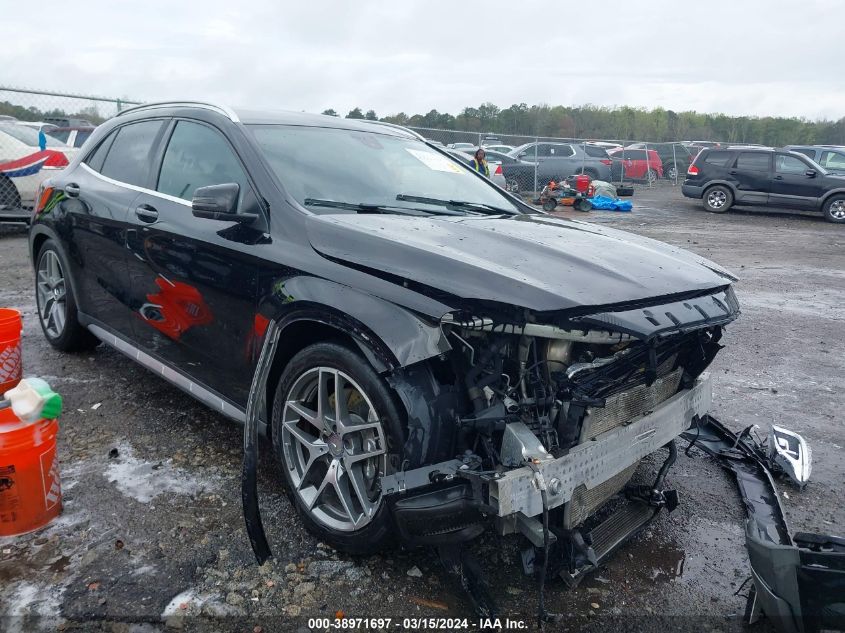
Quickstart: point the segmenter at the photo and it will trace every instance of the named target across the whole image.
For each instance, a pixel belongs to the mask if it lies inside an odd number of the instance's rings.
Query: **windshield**
[[[456,200],[506,209],[510,213],[520,212],[512,202],[484,180],[477,177],[465,166],[416,140],[369,132],[343,129],[278,125],[250,125],[251,129],[268,162],[289,193],[300,203],[319,213],[338,212],[331,207],[319,207],[313,200],[325,200],[348,203],[442,211],[442,205],[397,199],[399,195],[444,200]]]
[[[0,131],[5,133],[19,141],[31,147],[39,147],[38,130],[21,125],[9,124],[0,124]],[[46,134],[46,147],[66,147],[66,145],[58,140]]]

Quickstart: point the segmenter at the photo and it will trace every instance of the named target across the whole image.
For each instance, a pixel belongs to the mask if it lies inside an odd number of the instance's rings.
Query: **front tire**
[[[835,223],[845,223],[845,195],[839,194],[831,196],[825,203],[823,209],[824,216],[827,221]]]
[[[722,185],[714,185],[705,190],[702,199],[705,209],[713,213],[723,213],[729,210],[733,203],[733,195],[730,189]]]
[[[38,252],[35,269],[36,302],[40,324],[45,337],[54,348],[67,352],[87,351],[97,346],[100,342],[94,335],[79,323],[76,299],[68,275],[69,269],[57,245],[52,239],[47,239]]]
[[[381,493],[380,478],[395,471],[399,463],[404,439],[404,418],[389,386],[358,353],[338,343],[326,342],[305,347],[289,362],[279,381],[274,400],[272,419],[272,436],[275,455],[280,462],[289,495],[307,530],[321,540],[342,551],[352,554],[367,555],[383,549],[394,541],[394,531],[389,509]]]

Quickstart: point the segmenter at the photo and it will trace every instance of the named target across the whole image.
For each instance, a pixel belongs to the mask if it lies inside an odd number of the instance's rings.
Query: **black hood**
[[[307,223],[309,238],[315,251],[336,261],[383,272],[466,299],[486,300],[514,305],[538,311],[560,310],[585,306],[609,305],[726,286],[734,277],[703,257],[647,238],[592,224],[539,215],[524,215],[508,217],[466,217],[340,214],[310,216]]]

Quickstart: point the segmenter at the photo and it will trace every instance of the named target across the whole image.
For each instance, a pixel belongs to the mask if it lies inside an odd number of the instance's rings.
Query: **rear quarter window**
[[[753,171],[768,171],[769,169],[771,156],[769,153],[759,152],[741,152],[738,157],[736,163],[737,169],[741,169]]]
[[[606,150],[602,148],[594,146],[586,145],[584,148],[588,156],[606,159],[608,155]]]
[[[705,153],[704,162],[718,166],[726,166],[731,156],[731,152],[719,151],[713,151]]]

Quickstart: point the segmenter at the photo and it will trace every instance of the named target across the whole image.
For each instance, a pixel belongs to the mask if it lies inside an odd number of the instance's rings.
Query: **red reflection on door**
[[[188,284],[180,282],[173,282],[161,276],[154,281],[159,288],[159,292],[147,295],[148,303],[144,304],[139,311],[141,318],[168,337],[174,340],[179,340],[181,336],[191,328],[208,324],[213,321],[213,315],[196,288]]]

